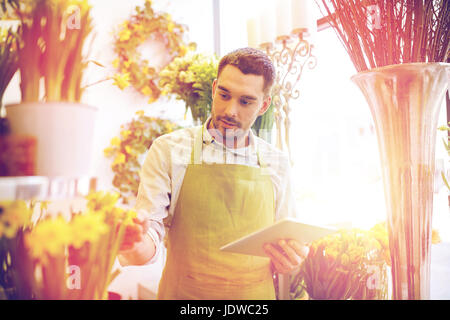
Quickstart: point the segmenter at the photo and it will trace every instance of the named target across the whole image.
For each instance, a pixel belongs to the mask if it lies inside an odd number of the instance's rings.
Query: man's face
[[[219,78],[214,81],[212,91],[213,100],[212,111],[212,121],[215,129],[219,131],[221,135],[227,139],[231,138],[239,140],[246,137],[249,130],[258,116],[264,114],[270,104],[271,99],[269,95],[266,97],[263,91],[264,79],[262,75],[246,74],[242,73],[237,67],[230,65],[226,65],[222,70]]]

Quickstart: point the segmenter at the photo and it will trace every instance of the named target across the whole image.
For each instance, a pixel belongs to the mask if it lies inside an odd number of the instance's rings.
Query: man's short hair
[[[222,57],[219,63],[217,77],[219,77],[221,72],[226,65],[231,65],[237,67],[242,73],[247,74],[262,75],[264,79],[263,91],[266,95],[270,94],[270,90],[273,84],[275,77],[275,68],[268,56],[260,50],[248,47],[235,50]]]

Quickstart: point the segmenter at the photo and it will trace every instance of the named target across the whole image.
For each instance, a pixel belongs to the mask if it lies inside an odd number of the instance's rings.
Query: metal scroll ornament
[[[317,59],[312,53],[313,45],[303,38],[303,33],[299,32],[294,39],[286,36],[278,37],[275,44],[269,43],[261,44],[261,48],[265,51],[272,61],[276,70],[276,77],[272,93],[273,104],[275,108],[274,113],[275,121],[277,129],[277,147],[283,150],[287,150],[291,158],[290,139],[290,128],[291,124],[290,115],[291,110],[290,103],[291,99],[297,99],[300,95],[300,90],[297,88],[305,67],[312,69],[317,65]],[[284,135],[283,132],[283,125],[284,127]]]

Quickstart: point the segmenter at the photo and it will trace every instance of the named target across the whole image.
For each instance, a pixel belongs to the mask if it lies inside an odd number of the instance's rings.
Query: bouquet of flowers
[[[60,216],[53,218],[47,218],[39,222],[29,233],[25,234],[25,245],[29,252],[31,262],[35,271],[32,287],[37,299],[74,299],[78,300],[97,299],[107,299],[107,288],[119,271],[112,272],[112,268],[123,238],[127,226],[133,226],[136,213],[122,209],[116,206],[119,195],[101,192],[89,194],[86,212],[80,213],[72,213],[71,221],[67,221]]]
[[[0,204],[0,260],[2,268],[0,283],[2,287],[13,290],[6,293],[7,299],[75,299],[79,300],[96,299],[107,299],[107,288],[119,271],[112,270],[118,251],[127,232],[129,241],[136,242],[139,229],[134,221],[137,213],[115,206],[120,196],[112,193],[96,192],[87,196],[87,204],[85,212],[73,212],[69,222],[60,215],[54,216],[47,213],[45,218],[39,218],[34,225],[30,222],[33,209],[28,207],[23,201],[5,202]],[[41,216],[46,209],[41,205]]]
[[[200,53],[195,53],[191,51],[184,56],[176,58],[160,72],[160,78],[159,85],[162,89],[162,93],[175,95],[177,99],[185,101],[186,105],[186,112],[190,107],[194,121],[199,121],[203,123],[207,118],[211,110],[212,98],[212,84],[217,75],[218,60],[215,55],[208,55]]]
[[[309,253],[303,264],[299,276],[310,298],[317,299],[345,300],[350,299],[387,299],[387,281],[386,262],[383,255],[383,248],[371,232],[357,229],[350,230],[343,230],[316,241],[311,244]]]

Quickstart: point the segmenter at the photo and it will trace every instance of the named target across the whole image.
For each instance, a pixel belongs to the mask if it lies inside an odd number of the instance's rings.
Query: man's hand
[[[302,262],[307,256],[309,251],[309,247],[302,245],[298,242],[294,240],[286,239],[282,239],[278,241],[278,246],[268,243],[264,244],[264,250],[267,255],[271,260],[275,268],[275,271],[282,274],[291,274],[295,272],[299,269]]]
[[[138,215],[138,217],[133,219],[133,223],[125,227],[125,234],[119,250],[119,260],[122,265],[142,265],[152,258],[156,251],[156,247],[152,239],[147,233],[150,224],[149,220]]]

